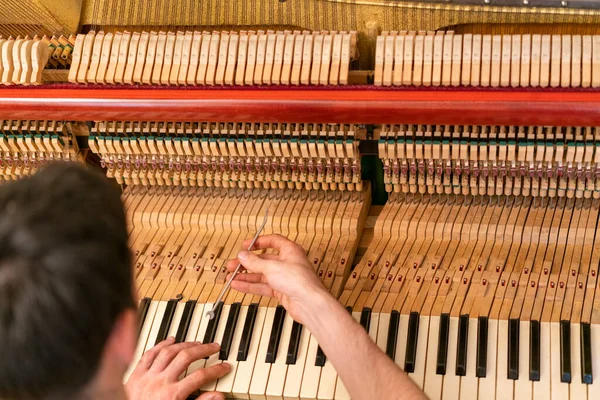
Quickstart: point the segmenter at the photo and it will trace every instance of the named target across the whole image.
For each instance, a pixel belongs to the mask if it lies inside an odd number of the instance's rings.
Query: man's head
[[[104,176],[74,164],[55,164],[31,177],[0,186],[0,398],[49,399],[63,399],[81,396],[98,377],[110,373],[120,376],[131,360],[135,342],[135,320],[133,288],[126,223],[119,192]]]

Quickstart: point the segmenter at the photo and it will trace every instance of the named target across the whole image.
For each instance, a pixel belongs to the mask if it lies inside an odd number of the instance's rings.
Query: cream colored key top
[[[394,65],[394,55],[396,35],[389,35],[384,37],[385,41],[384,57],[383,64],[383,75],[382,84],[385,86],[391,86],[392,84]],[[376,70],[377,72],[377,65]]]
[[[315,364],[317,352],[319,346],[316,339],[307,331],[309,338],[309,346],[306,358],[306,362],[300,384],[300,398],[305,398],[312,399],[317,398],[319,388],[319,384],[323,367],[317,366]],[[296,386],[295,382],[292,386]],[[335,379],[334,384],[335,386]],[[286,388],[287,390],[287,383]]]
[[[275,307],[269,307],[266,312],[264,326],[256,359],[248,393],[250,394],[250,398],[258,396],[262,399],[265,394],[269,375],[271,368],[271,364],[266,362],[265,361],[275,313]],[[238,370],[238,374],[240,374],[241,370]],[[237,392],[235,388],[233,392]]]
[[[183,52],[183,46],[185,38],[185,33],[181,31],[177,31],[175,38],[175,43],[173,49],[173,55],[171,69],[169,76],[169,84],[173,85],[177,85],[178,83],[179,72],[181,68]]]
[[[210,46],[210,50],[208,58],[208,63],[206,71],[205,85],[215,85],[215,79],[216,69],[219,57],[220,33],[215,31],[211,36]]]
[[[423,56],[423,64],[422,85],[427,86],[431,86],[432,82],[433,65],[434,49],[434,44],[435,32],[428,31],[424,39]],[[396,79],[394,77],[394,82]]]
[[[106,83],[110,84],[114,84],[116,83],[115,79],[116,69],[118,62],[119,55],[120,49],[120,45],[122,37],[122,32],[116,32],[113,38],[113,42],[110,51],[110,58],[107,67],[105,77]]]
[[[246,319],[248,311],[248,306],[241,306],[236,325],[237,326],[233,335],[228,357],[226,361],[231,365],[231,372],[218,380],[216,388],[216,391],[223,393],[227,396],[233,393],[233,387],[239,364],[237,361],[237,357],[240,343],[242,337],[244,322]]]
[[[497,362],[495,366],[498,372],[495,378],[496,382],[495,383],[496,389],[494,390],[496,399],[499,400],[513,399],[513,380],[509,379],[507,374],[508,368],[508,328],[509,330],[508,320],[497,321],[498,326],[497,341]],[[488,357],[487,367],[491,367],[491,362]],[[526,332],[528,336],[529,331],[521,333],[520,337],[524,336]],[[524,357],[525,353],[520,353],[518,357]],[[484,379],[480,378],[480,385],[483,380]],[[485,389],[490,390],[490,389],[487,385]],[[491,341],[488,335],[488,343]],[[485,392],[486,396],[491,392]],[[488,320],[488,325],[489,323],[493,320]],[[480,395],[482,392],[480,389]],[[529,351],[527,350],[527,355]]]
[[[399,367],[403,369],[405,364],[406,346],[407,342],[409,319],[409,315],[401,314],[398,332],[397,344],[396,345],[395,362]]]
[[[500,375],[506,376],[507,369],[497,368],[497,358],[498,352],[502,352],[507,353],[507,348],[503,348],[499,347],[499,337],[498,320],[494,319],[488,319],[488,326],[487,353],[486,378],[479,378],[479,398],[492,400],[496,399],[496,382],[497,374]],[[508,383],[506,392],[512,393],[513,387],[512,381]]]
[[[583,35],[582,38],[582,51],[581,80],[581,87],[590,87],[591,83],[592,63],[592,35]]]
[[[131,37],[131,33],[125,31],[122,35],[120,40],[119,47],[118,58],[114,75],[114,81],[117,83],[124,83],[123,79],[125,71],[127,60],[128,53]]]
[[[405,36],[403,64],[402,85],[408,85],[412,84],[413,67],[414,57],[414,50],[415,32],[410,32]]]
[[[32,65],[31,78],[30,83],[34,85],[42,85],[42,75],[44,68],[48,61],[51,55],[50,50],[46,43],[42,41],[36,41],[32,47],[31,60]],[[1,71],[0,74],[1,77]]]
[[[442,393],[443,376],[437,374],[437,353],[439,344],[438,340],[439,336],[440,322],[440,316],[431,316],[429,326],[429,334],[427,348],[424,385],[423,390],[427,397],[432,400],[437,400],[441,399]],[[451,373],[447,371],[446,374]]]
[[[480,85],[484,87],[489,87],[491,80],[491,76],[493,41],[491,35],[482,35],[481,66]]]
[[[169,85],[170,82],[171,70],[173,66],[173,61],[175,53],[175,47],[177,39],[177,35],[173,32],[167,32],[166,36],[166,40],[164,49],[162,67],[160,78],[160,83],[163,85]]]
[[[331,59],[334,33],[330,33],[323,36],[323,44],[321,56],[321,60],[320,75],[319,84],[324,85],[329,85],[329,79],[331,63]]]
[[[242,31],[239,35],[238,58],[237,62],[237,66],[235,74],[235,84],[240,86],[244,85],[244,81],[246,68],[247,59],[248,41],[248,32]]]
[[[514,392],[517,393],[524,398],[531,399],[533,394],[533,388],[532,381],[529,380],[529,352],[530,348],[529,343],[530,321],[520,321],[519,350],[519,375],[518,379],[514,381]],[[498,371],[497,376],[501,376],[502,369],[498,365]]]
[[[310,33],[305,34],[303,50],[302,59],[301,76],[300,80],[301,84],[306,85],[310,84],[310,78],[312,66],[312,60],[314,39],[314,35]]]
[[[269,324],[265,324],[267,315],[267,307],[259,307],[257,311],[256,318],[253,330],[247,359],[244,361],[239,361],[232,391],[237,397],[248,398],[248,394],[250,390],[251,381],[255,371],[255,366],[259,361],[257,358],[261,347],[264,343],[265,349],[262,361],[266,355],[266,347],[268,344],[271,327],[267,325],[272,323],[274,312],[270,315],[271,319]],[[266,330],[268,330],[268,336]]]
[[[462,54],[463,35],[454,35],[453,42],[451,74],[451,80],[450,84],[453,86],[459,86],[461,81],[461,68],[463,53]]]
[[[481,62],[482,40],[482,35],[476,34],[472,37],[471,63],[471,76],[470,78],[471,86],[479,86],[481,81]]]
[[[433,62],[431,80],[431,86],[438,86],[441,84],[442,74],[443,52],[444,50],[444,34],[441,32],[437,32],[433,39]]]
[[[443,50],[442,61],[442,73],[441,86],[450,86],[451,82],[452,61],[453,53],[453,34],[447,32],[444,36]]]
[[[202,33],[198,31],[194,31],[191,45],[190,50],[190,61],[188,71],[187,70],[186,83],[189,85],[196,85],[196,76],[198,71],[198,67],[200,58],[200,52],[202,41]]]
[[[249,85],[253,85],[255,83],[254,80],[256,64],[256,57],[258,45],[258,36],[255,34],[249,32],[246,69],[245,84]],[[270,73],[272,69],[272,63],[269,67],[269,71],[268,80],[270,83]],[[265,65],[264,73],[267,74],[267,66]],[[267,76],[263,76],[263,84],[266,77]],[[267,57],[268,55],[268,48],[267,50]]]
[[[191,50],[193,39],[193,33],[190,31],[186,31],[184,35],[182,47],[181,52],[181,64],[179,69],[179,73],[177,79],[177,83],[180,85],[185,85],[187,82],[188,71],[190,67],[191,57]]]
[[[409,376],[417,385],[422,391],[424,386],[427,349],[428,338],[430,330],[429,328],[430,318],[429,316],[420,316],[419,319],[418,335],[417,348],[415,363],[415,368],[413,373],[409,374]]]
[[[131,37],[127,58],[125,70],[123,78],[123,82],[127,84],[134,84],[133,75],[137,59],[138,49],[140,38],[140,32],[134,32]]]
[[[579,323],[570,323],[571,333],[570,348],[571,356],[571,375],[572,379],[570,385],[562,384],[567,387],[569,391],[570,399],[584,399],[588,396],[587,389],[588,385],[582,383],[581,356],[581,327]]]
[[[176,305],[172,320],[166,337],[176,337],[177,333],[183,314],[185,306],[185,301],[179,301]]]
[[[339,85],[340,67],[341,61],[342,41],[345,33],[338,33],[333,36],[331,59],[330,71],[329,82],[330,85]]]
[[[233,85],[234,83],[238,51],[239,43],[239,35],[233,31],[230,35],[230,41],[228,50],[227,63],[225,73],[224,84],[229,85]]]
[[[271,84],[273,69],[275,53],[277,39],[279,35],[273,32],[268,32],[266,39],[265,60],[262,78],[262,84]],[[249,45],[249,53],[252,46],[252,41]],[[257,39],[254,46],[256,47],[258,43]],[[249,54],[249,60],[250,58],[250,52]]]
[[[0,81],[4,72],[4,65],[1,52],[3,47],[7,40],[7,39],[0,37]]]
[[[196,80],[197,85],[205,85],[206,81],[206,71],[207,73],[209,55],[211,47],[211,42],[212,38],[211,34],[207,32],[203,32],[202,39],[198,69]]]
[[[591,344],[592,348],[591,352],[592,356],[592,371],[600,371],[600,357],[597,355],[600,354],[600,325],[593,323],[590,324],[591,334]],[[597,378],[594,378],[593,384],[588,385],[588,399],[596,399],[600,398],[600,382],[598,382]]]
[[[501,58],[500,81],[500,86],[505,87],[510,86],[511,76],[511,71],[512,49],[512,35],[502,35]]]
[[[314,85],[318,85],[321,72],[322,55],[324,36],[323,34],[316,34],[314,37],[313,44],[312,67],[310,78],[310,83]]]
[[[87,73],[92,53],[95,36],[95,31],[90,31],[85,37],[83,45],[77,78],[78,83],[86,83]],[[18,42],[18,40],[14,42],[16,47]],[[14,47],[13,49],[13,61],[14,59]]]
[[[22,44],[20,58],[21,62],[21,73],[19,79],[16,83],[24,85],[28,85],[31,83],[32,63],[32,59],[31,59],[33,44],[36,42],[33,40],[27,40]]]
[[[310,385],[303,377],[306,377],[307,367],[312,363],[314,367],[315,358],[307,358],[311,336],[309,331],[303,326],[301,334],[296,361],[296,363],[288,366],[288,368],[283,395],[284,398],[300,398],[301,390],[303,385]],[[314,383],[318,384],[318,377]]]
[[[378,316],[378,323],[376,345],[384,352],[386,352],[387,342],[387,338],[390,320],[390,313],[379,313]]]
[[[511,43],[510,76],[510,87],[518,87],[520,83],[521,65],[521,39],[522,35],[512,35],[511,39]]]
[[[374,84],[377,86],[382,86],[384,81],[385,54],[386,48],[386,40],[387,36],[379,35],[376,40],[376,48],[374,76]]]
[[[114,33],[107,33],[104,37],[100,56],[100,60],[98,65],[98,69],[95,77],[95,81],[100,84],[106,83],[106,77],[108,66],[110,62],[111,52],[113,44]]]
[[[292,64],[293,64],[294,48],[295,37],[300,35],[299,31],[296,35],[296,33],[287,35],[285,40],[284,47],[283,60],[280,80],[281,84],[286,85],[290,84]]]
[[[267,47],[267,36],[268,34],[272,33],[272,31],[267,31],[267,35],[262,30],[258,30],[257,33],[257,42],[255,54],[256,61],[254,71],[254,84],[261,85],[263,77],[265,66],[265,62]]]
[[[158,301],[152,301],[149,306],[145,319],[144,323],[140,332],[135,351],[132,360],[128,369],[123,378],[123,383],[127,382],[131,374],[136,367],[145,351],[149,335],[154,322],[154,318],[158,307]]]
[[[560,81],[560,87],[571,87],[571,70],[572,58],[571,35],[563,35],[562,38],[561,60]]]
[[[225,76],[225,72],[227,64],[229,49],[230,36],[228,32],[222,32],[219,46],[217,64],[215,76],[215,84],[220,85],[224,85]]]
[[[19,83],[19,81],[22,69],[21,60],[21,48],[23,44],[26,40],[20,38],[15,41],[12,51],[13,69],[12,75],[9,79],[9,84],[15,84]]]
[[[463,34],[462,55],[461,80],[461,85],[466,86],[471,85],[471,59],[472,55],[473,39],[473,34]]]
[[[282,398],[288,369],[288,365],[286,363],[287,351],[290,340],[293,323],[293,319],[286,313],[282,330],[279,346],[275,363],[272,364],[266,391],[267,397],[271,396],[275,398]]]
[[[560,86],[561,74],[562,48],[562,39],[561,35],[553,35],[551,36],[550,75],[550,87],[556,87]]]
[[[600,87],[600,35],[593,35],[592,38],[592,58],[591,62],[592,70],[592,74],[591,87]]]
[[[476,376],[476,362],[477,342],[478,341],[472,338],[477,338],[477,326],[478,320],[475,318],[469,318],[468,338],[472,339],[467,342],[467,358],[466,375],[461,377],[460,381],[460,399],[473,399],[477,398],[478,379]]]
[[[551,327],[549,322],[540,322],[540,380],[533,382],[533,400],[551,399],[551,388],[552,380],[556,379],[560,382],[560,372],[555,376],[551,376],[551,355],[553,351],[551,344]],[[560,352],[557,347],[555,352],[560,358]],[[555,344],[560,345],[559,340]]]
[[[531,49],[532,41],[531,35],[521,35],[521,51],[520,74],[520,84],[523,88],[529,86],[532,65],[531,64]]]
[[[289,34],[286,32],[277,32],[274,53],[274,58],[271,75],[267,82],[263,81],[263,84],[268,84],[279,85],[281,82],[281,76],[285,46],[286,38]]]
[[[548,87],[550,83],[551,66],[552,52],[552,44],[550,35],[542,35],[541,39],[540,62],[540,76],[539,85],[542,87]]]
[[[342,38],[341,51],[340,71],[339,78],[339,84],[344,85],[348,85],[349,72],[351,59],[352,47],[353,34],[349,33],[345,33]]]
[[[87,81],[91,83],[97,83],[96,78],[98,71],[102,50],[104,38],[105,36],[103,31],[99,31],[95,36],[92,51],[92,53],[87,74]]]
[[[77,83],[77,77],[80,64],[83,47],[86,35],[78,34],[77,36],[72,55],[72,59],[68,77],[68,81],[72,83]],[[3,84],[7,79],[7,64],[13,65],[11,61],[9,64],[8,62],[7,52],[12,53],[12,47],[14,43],[14,40],[7,40],[4,44],[2,48],[2,60],[4,68],[4,72],[2,78]],[[12,77],[12,65],[10,71]]]
[[[197,329],[196,335],[194,340],[188,340],[191,341],[202,342],[210,319],[204,315],[206,310],[212,310],[213,306],[213,303],[207,303],[201,308],[203,312],[201,318],[200,323]],[[206,359],[196,361],[189,366],[186,372],[186,376],[191,374],[201,368],[204,368],[206,364]],[[193,318],[191,323],[194,323],[194,318],[199,311],[202,311],[199,309],[195,309]],[[191,338],[190,333],[192,333],[188,331],[188,337]],[[201,305],[197,304],[196,308]],[[190,328],[192,326],[190,323]]]
[[[551,351],[550,370],[550,374],[549,376],[551,384],[551,399],[556,400],[569,398],[569,385],[562,383],[560,377],[561,377],[560,364],[560,322],[550,322],[550,347]],[[543,363],[543,356],[542,361]]]
[[[156,341],[160,328],[164,314],[166,310],[166,307],[168,303],[167,301],[158,301],[157,310],[155,316],[148,338],[144,351],[144,353],[151,349],[156,345]]]
[[[581,86],[582,58],[582,35],[574,35],[572,38],[572,44],[571,75],[571,82],[570,87],[579,87]]]
[[[226,323],[231,307],[230,305],[223,305],[217,328],[215,335],[215,342],[221,344],[225,331]],[[219,351],[209,357],[206,361],[205,368],[208,368],[214,365],[218,364],[222,362],[219,358]],[[217,381],[213,381],[207,383],[200,388],[201,391],[213,391],[216,389]]]
[[[412,84],[416,86],[421,86],[423,81],[423,62],[424,57],[423,54],[424,48],[425,32],[419,32],[415,37],[414,42],[414,46],[413,53],[414,57],[413,61],[413,65]]]
[[[459,317],[450,317],[450,321],[448,335],[448,341],[447,364],[446,374],[443,378],[443,399],[459,400],[460,396],[460,376],[455,375],[456,358],[458,346],[458,333]]]
[[[308,35],[304,33],[295,35],[294,48],[293,60],[291,72],[290,77],[290,83],[294,85],[300,85],[303,54],[304,43],[305,39]]]

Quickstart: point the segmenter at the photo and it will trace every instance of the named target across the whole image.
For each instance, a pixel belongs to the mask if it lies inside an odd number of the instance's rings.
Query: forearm
[[[353,400],[384,399],[414,399],[425,398],[423,394],[404,372],[384,353],[377,346],[370,338],[367,333],[332,296],[324,295],[317,295],[311,303],[311,310],[307,310],[308,315],[306,325],[318,342],[340,376]]]

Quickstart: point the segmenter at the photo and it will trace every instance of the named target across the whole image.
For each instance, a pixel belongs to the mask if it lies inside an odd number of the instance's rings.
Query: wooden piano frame
[[[232,89],[210,88],[107,88],[79,86],[69,86],[57,88],[0,88],[0,107],[2,119],[90,121],[102,120],[240,122],[310,122],[380,124],[406,123],[423,124],[560,126],[600,126],[600,92],[592,90],[565,91],[561,90],[547,90],[453,89],[399,90],[375,89],[371,86],[336,88],[327,87],[306,89],[273,87]]]

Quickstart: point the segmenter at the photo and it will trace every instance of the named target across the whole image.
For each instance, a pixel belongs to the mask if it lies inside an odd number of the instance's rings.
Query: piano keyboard
[[[236,398],[290,397],[295,398],[323,390],[334,394],[337,375],[322,353],[309,332],[293,320],[275,300],[231,291],[218,306],[215,319],[209,321],[205,314],[212,308],[226,278],[225,262],[237,255],[241,241],[252,235],[265,208],[269,207],[269,218],[264,233],[280,232],[304,246],[317,274],[333,295],[339,295],[350,270],[370,201],[370,187],[366,185],[362,191],[300,191],[293,189],[264,190],[260,189],[181,187],[129,187],[122,193],[130,224],[130,242],[135,258],[135,281],[140,300],[139,339],[132,368],[144,353],[166,337],[173,336],[179,341],[219,342],[222,350],[208,359],[195,362],[187,370],[187,374],[203,367],[226,361],[233,366],[232,372],[218,381],[203,387],[202,391],[218,390]],[[319,386],[320,376],[328,382]],[[123,379],[128,379],[131,369]]]
[[[378,218],[372,242],[346,284],[340,302],[353,310],[353,317],[368,331],[371,337],[413,380],[432,399],[484,398],[503,399],[541,399],[596,398],[600,392],[600,385],[594,377],[600,370],[600,358],[596,353],[600,341],[597,278],[600,255],[596,230],[599,206],[596,200],[555,198],[456,196],[452,195],[408,196],[394,194]]]
[[[422,86],[470,86],[493,87],[543,87],[584,88],[600,86],[600,35],[519,34],[507,35],[456,34],[452,31],[400,31],[383,32],[377,37],[374,85],[385,86],[409,85]]]
[[[350,62],[357,58],[357,33],[353,31],[348,32],[272,31],[227,31],[127,32],[106,33],[102,31],[77,35],[73,53],[73,62],[67,79],[72,83],[124,84],[177,85],[301,85],[347,85]]]

